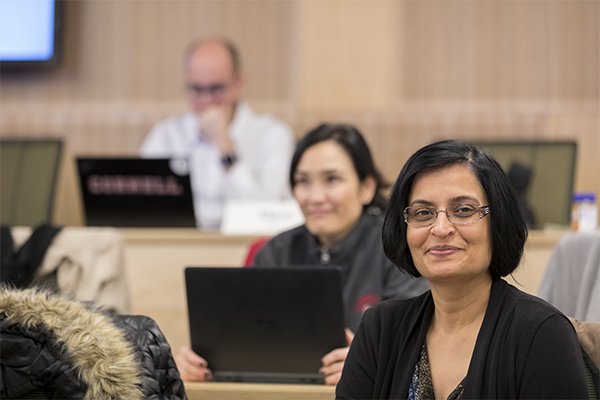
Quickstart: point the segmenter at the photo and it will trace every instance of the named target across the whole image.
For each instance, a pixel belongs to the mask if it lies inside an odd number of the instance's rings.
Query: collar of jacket
[[[326,248],[320,244],[317,237],[313,235],[313,240],[310,240],[310,254],[316,254],[322,261],[323,257],[323,253],[325,252],[330,255],[328,265],[346,265],[348,260],[352,259],[354,255],[359,248],[360,241],[364,236],[365,231],[378,221],[379,216],[371,215],[363,211],[356,225],[350,232],[341,242],[336,248]]]

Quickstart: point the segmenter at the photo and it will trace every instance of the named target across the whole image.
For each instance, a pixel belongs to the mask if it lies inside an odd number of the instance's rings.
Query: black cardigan
[[[583,359],[576,334],[568,319],[559,311],[539,298],[524,293],[502,280],[493,281],[488,307],[478,336],[465,382],[464,399],[585,399],[587,395]],[[407,398],[409,385],[434,311],[434,304],[430,291],[414,299],[406,300],[391,300],[374,307],[366,312],[353,342],[339,383],[336,390],[337,399]]]

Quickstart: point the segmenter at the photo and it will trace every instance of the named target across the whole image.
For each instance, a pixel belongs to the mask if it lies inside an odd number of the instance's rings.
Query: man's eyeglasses
[[[186,88],[190,94],[198,97],[204,94],[209,94],[212,96],[219,96],[225,93],[228,87],[228,84],[222,83],[220,84],[216,84],[208,86],[203,86],[194,84],[190,84],[186,85]]]
[[[478,221],[490,213],[490,206],[478,206],[474,204],[462,203],[448,207],[446,210],[438,210],[434,207],[430,206],[409,206],[404,209],[404,221],[409,225],[415,227],[421,227],[433,225],[436,221],[439,212],[445,212],[449,222],[456,225],[470,224]]]

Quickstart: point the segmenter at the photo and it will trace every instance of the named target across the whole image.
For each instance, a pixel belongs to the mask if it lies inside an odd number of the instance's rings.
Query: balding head
[[[189,46],[184,59],[184,70],[191,105],[195,111],[200,112],[210,106],[225,106],[231,108],[232,112],[240,94],[243,82],[240,70],[240,60],[236,49],[229,41],[219,38],[211,38],[194,42]]]
[[[184,67],[188,67],[194,53],[204,47],[202,50],[216,50],[218,49],[227,51],[230,61],[233,74],[239,75],[241,72],[241,60],[236,46],[230,41],[224,38],[215,37],[213,38],[207,38],[194,41],[187,47],[184,58]]]

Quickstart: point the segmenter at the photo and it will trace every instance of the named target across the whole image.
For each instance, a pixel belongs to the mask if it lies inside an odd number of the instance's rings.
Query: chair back
[[[539,289],[539,296],[553,305],[565,314],[578,320],[592,322],[600,322],[600,231],[595,233],[577,232],[571,232],[564,234],[556,244]]]
[[[246,258],[244,263],[244,267],[250,267],[253,265],[254,259],[259,250],[270,240],[267,238],[260,238],[250,244]]]
[[[598,369],[593,362],[585,352],[583,352],[584,361],[586,378],[586,383],[590,400],[596,400],[600,399],[600,392],[599,394],[600,386],[600,374]]]

